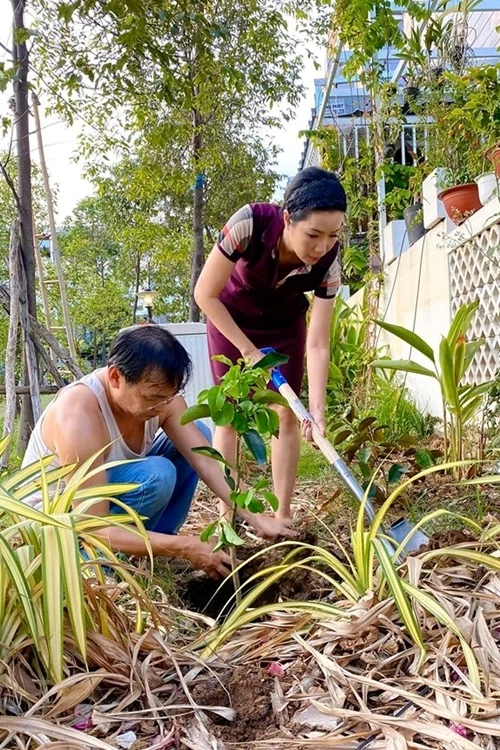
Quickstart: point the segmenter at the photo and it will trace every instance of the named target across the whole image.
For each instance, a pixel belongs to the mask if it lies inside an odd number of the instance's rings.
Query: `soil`
[[[267,668],[257,665],[241,666],[222,675],[219,680],[210,679],[195,687],[192,694],[199,706],[219,706],[232,707],[236,714],[234,720],[230,722],[210,712],[210,718],[213,723],[212,732],[227,743],[237,743],[238,750],[247,749],[247,743],[263,738],[268,739],[282,736],[280,730],[281,722],[285,717],[273,709],[272,695],[275,691],[275,680],[279,679],[281,689],[285,692],[292,686],[297,677],[301,677],[307,665],[298,662],[277,679]]]
[[[175,582],[176,592],[185,607],[193,611],[201,612],[215,619],[222,619],[229,614],[234,605],[228,604],[234,593],[232,580],[228,579],[222,586],[220,581],[213,580],[200,571],[184,570],[176,574],[175,569],[171,567]],[[261,596],[254,602],[253,607],[284,600],[295,600],[318,599],[325,593],[319,576],[307,570],[295,569],[265,590]],[[244,585],[250,578],[263,569],[280,565],[285,557],[290,551],[290,547],[271,549],[271,543],[248,544],[237,549],[238,563],[248,561],[239,572],[243,596],[247,592]],[[308,532],[301,532],[297,541],[309,544],[316,544],[318,540],[315,534]],[[267,550],[265,554],[261,554],[255,559],[251,560],[252,556],[263,550]],[[307,556],[307,550],[303,550],[303,557]]]

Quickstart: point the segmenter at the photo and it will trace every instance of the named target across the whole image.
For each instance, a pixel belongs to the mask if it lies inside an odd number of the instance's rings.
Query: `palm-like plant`
[[[89,595],[92,582],[102,586],[106,583],[106,570],[111,568],[126,582],[128,592],[139,602],[145,602],[144,591],[98,532],[106,527],[127,525],[128,530],[147,539],[145,528],[138,514],[113,496],[133,489],[135,485],[110,485],[82,488],[82,484],[103,468],[91,470],[95,455],[77,469],[73,465],[50,469],[51,456],[17,471],[0,476],[0,665],[6,665],[13,654],[32,644],[45,676],[56,682],[63,679],[65,642],[68,637],[85,664],[87,657],[87,632],[94,631],[110,636],[111,627],[105,598]],[[124,515],[92,516],[91,506],[105,496],[122,507]],[[32,507],[24,501],[35,491],[41,493],[41,509]],[[137,606],[137,620],[130,626],[140,630],[142,626],[141,606]],[[0,455],[9,442],[6,437],[0,443]],[[72,501],[78,501],[77,509],[72,509]]]
[[[378,320],[377,325],[407,343],[430,361],[432,369],[410,359],[393,360],[387,359],[378,359],[372,362],[372,367],[418,374],[436,380],[440,386],[443,412],[443,424],[445,461],[462,461],[464,457],[464,428],[475,419],[491,386],[491,381],[477,385],[468,384],[464,382],[468,370],[477,352],[484,345],[484,339],[467,341],[466,334],[480,303],[475,301],[460,307],[451,323],[448,333],[442,338],[437,355],[433,350],[421,337],[408,329]]]
[[[299,612],[306,621],[329,621],[332,628],[356,624],[362,602],[368,597],[375,605],[397,612],[393,620],[397,622],[403,639],[414,644],[419,655],[415,665],[418,671],[430,658],[427,642],[427,622],[435,623],[454,638],[470,684],[470,688],[479,698],[483,683],[480,666],[470,642],[470,635],[451,614],[443,599],[426,582],[425,568],[432,570],[439,560],[456,560],[464,565],[481,566],[496,573],[500,568],[495,539],[500,535],[500,523],[486,532],[479,523],[445,509],[438,509],[422,518],[415,526],[413,531],[444,517],[459,521],[473,531],[479,539],[473,547],[455,546],[432,550],[425,549],[400,566],[396,562],[410,535],[393,551],[387,546],[381,533],[385,519],[392,506],[412,482],[417,482],[437,472],[463,468],[472,462],[462,462],[430,467],[400,484],[380,507],[372,524],[366,529],[364,507],[360,507],[355,525],[351,533],[351,550],[333,535],[333,540],[343,559],[324,547],[294,542],[282,542],[274,547],[291,548],[279,565],[262,569],[245,583],[247,592],[220,627],[202,638],[204,658],[218,651],[238,630],[251,622],[278,611]],[[292,575],[301,570],[313,572],[321,578],[331,592],[328,600],[310,601],[291,601],[255,606],[259,598],[267,589],[285,576]],[[479,481],[500,481],[500,477],[482,477]],[[268,549],[258,554],[269,554]]]

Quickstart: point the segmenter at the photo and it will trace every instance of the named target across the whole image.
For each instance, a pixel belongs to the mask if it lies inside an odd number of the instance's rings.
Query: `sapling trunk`
[[[237,606],[240,602],[242,597],[241,592],[239,574],[237,570],[238,564],[236,552],[236,548],[230,545],[229,554],[231,562],[233,583],[235,590],[235,598]],[[236,488],[239,490],[241,474],[241,436],[237,433],[235,457],[236,459],[236,464],[235,468],[236,472]],[[234,502],[231,514],[231,525],[234,531],[236,531],[236,523],[238,507]]]

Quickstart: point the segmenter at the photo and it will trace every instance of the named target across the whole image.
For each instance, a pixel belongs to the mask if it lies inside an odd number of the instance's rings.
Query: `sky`
[[[71,212],[79,200],[92,193],[92,187],[82,176],[82,164],[76,161],[78,126],[69,128],[56,117],[45,117],[44,108],[45,103],[42,99],[40,111],[45,158],[52,186],[57,185],[57,219],[60,224]],[[295,116],[283,129],[275,132],[274,139],[282,148],[276,168],[279,173],[293,176],[298,169],[300,157],[303,147],[303,139],[297,135],[302,130],[307,129],[314,100],[314,78],[322,76],[322,71],[315,68],[314,62],[305,56],[305,63],[302,79],[307,93],[295,110]],[[0,41],[10,48],[11,36],[8,23],[2,23],[0,30]],[[7,19],[11,17],[11,0],[0,0],[0,19]],[[11,91],[0,95],[0,117],[8,113],[8,101]],[[38,161],[38,151],[34,132],[31,141],[32,157],[34,161]],[[9,137],[0,137],[0,151],[9,147]],[[324,52],[317,48],[317,62],[323,64]],[[0,49],[0,59],[6,59],[6,53]]]

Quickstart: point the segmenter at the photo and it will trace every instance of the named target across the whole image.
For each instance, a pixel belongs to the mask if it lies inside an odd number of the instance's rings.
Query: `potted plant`
[[[387,209],[389,221],[403,219],[405,223],[408,245],[412,245],[420,239],[425,233],[423,221],[423,212],[419,189],[415,189],[416,183],[420,187],[420,182],[418,178],[419,170],[417,166],[403,165],[393,161],[385,164],[383,168],[384,172],[386,191],[385,204]]]
[[[441,190],[438,197],[443,203],[448,216],[455,224],[459,225],[483,206],[479,197],[478,185],[473,174],[465,168],[457,171],[448,169],[445,177],[440,186]]]
[[[424,236],[426,232],[423,220],[423,207],[421,201],[418,200],[411,205],[406,207],[403,211],[403,215],[408,235],[408,240],[410,245],[415,243]]]
[[[476,178],[486,172],[484,150],[487,143],[498,142],[500,135],[500,64],[473,68],[462,74],[444,70],[438,80],[429,77],[421,100],[422,104],[419,116],[427,131],[426,160],[429,171],[437,167],[444,167],[444,173],[439,185],[441,191],[438,197],[442,200],[449,216],[457,225],[481,208]]]

